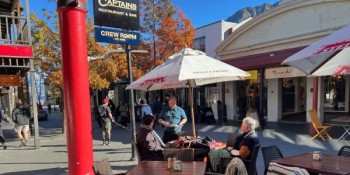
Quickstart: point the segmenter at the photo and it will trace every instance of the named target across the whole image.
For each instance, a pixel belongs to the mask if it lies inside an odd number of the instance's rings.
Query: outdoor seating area
[[[276,145],[261,146],[260,144],[254,146],[254,148],[250,160],[243,159],[239,159],[243,165],[247,163],[251,166],[247,167],[243,166],[245,168],[248,175],[255,175],[263,172],[258,172],[256,167],[257,159],[260,148],[263,157],[264,167],[264,174],[293,174],[291,173],[306,175],[316,173],[322,173],[343,174],[343,172],[350,172],[350,146],[344,146],[340,148],[338,154],[334,155],[322,153],[319,155],[322,161],[313,159],[313,153],[301,153],[294,155],[284,156],[280,148]],[[236,164],[232,170],[232,163],[237,163],[237,157],[231,156],[220,156],[220,163],[215,172],[210,166],[207,157],[198,159],[196,152],[202,148],[190,148],[190,144],[182,140],[187,136],[183,136],[177,141],[182,141],[181,144],[175,143],[176,141],[172,141],[172,144],[178,146],[173,148],[165,148],[164,153],[164,161],[157,162],[163,169],[161,170],[159,166],[153,166],[156,162],[146,161],[140,161],[138,165],[128,172],[128,174],[132,174],[139,173],[142,168],[147,168],[150,172],[157,171],[166,173],[167,169],[166,168],[168,158],[175,158],[178,160],[182,161],[182,166],[186,167],[190,165],[198,166],[198,170],[204,174],[209,175],[217,175],[224,174],[228,172],[236,174],[240,171]],[[228,146],[233,146],[237,136],[232,133],[228,133],[226,142],[218,141],[220,143],[218,147],[212,146],[211,149],[217,149],[224,148]],[[179,174],[188,174],[188,172],[193,170],[185,169]],[[191,132],[185,131],[183,133],[189,133]],[[211,140],[216,144],[214,139]],[[327,164],[335,164],[331,166]]]

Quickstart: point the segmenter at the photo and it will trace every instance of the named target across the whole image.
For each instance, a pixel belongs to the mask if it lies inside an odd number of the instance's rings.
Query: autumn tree
[[[52,14],[48,11],[44,9],[42,18],[38,18],[37,14],[33,13],[31,14],[32,28],[33,47],[35,55],[34,60],[37,67],[37,73],[41,76],[45,76],[46,80],[45,81],[50,88],[51,92],[54,94],[63,94],[62,64],[61,61],[61,52],[59,36],[57,19],[55,14]],[[125,54],[107,54],[107,50],[112,49],[116,45],[108,45],[102,46],[94,40],[94,28],[92,20],[88,18],[87,21],[87,38],[88,54],[90,58],[94,58],[95,61],[89,61],[89,77],[90,89],[93,93],[96,90],[100,90],[109,88],[111,82],[116,82],[123,78],[127,75],[126,57]],[[111,59],[103,59],[108,55]],[[60,96],[63,100],[63,96]]]
[[[192,47],[192,42],[194,35],[194,29],[192,25],[190,20],[186,18],[181,9],[176,9],[174,5],[171,0],[140,0],[140,10],[142,41],[140,48],[145,49],[149,49],[151,53],[148,58],[141,58],[143,57],[136,58],[136,62],[141,65],[141,70],[145,73],[162,63],[170,56],[183,48],[188,47]]]

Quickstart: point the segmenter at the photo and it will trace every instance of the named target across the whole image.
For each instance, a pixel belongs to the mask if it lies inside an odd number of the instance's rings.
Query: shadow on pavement
[[[51,174],[60,175],[64,175],[68,174],[66,168],[51,168],[49,169],[34,170],[30,171],[23,171],[21,172],[19,171],[11,173],[5,173],[1,175],[26,175],[30,174],[41,175],[46,175]]]

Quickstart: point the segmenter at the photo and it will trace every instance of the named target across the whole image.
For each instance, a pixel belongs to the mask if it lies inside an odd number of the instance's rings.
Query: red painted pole
[[[66,5],[60,3],[65,1],[58,1],[58,7],[59,25],[62,54],[63,76],[64,107],[64,113],[66,120],[66,130],[68,157],[68,163],[69,175],[90,175],[94,174],[93,169],[93,156],[91,128],[91,121],[90,98],[88,76],[87,44],[85,19],[86,13],[85,9],[70,4]],[[80,4],[84,4],[84,0],[80,0]]]

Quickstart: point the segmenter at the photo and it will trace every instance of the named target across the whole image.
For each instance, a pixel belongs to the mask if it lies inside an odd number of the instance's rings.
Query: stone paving
[[[4,134],[7,139],[8,150],[4,150],[0,149],[0,174],[7,175],[55,175],[66,174],[68,170],[66,140],[65,134],[61,134],[61,113],[57,111],[53,111],[49,116],[49,121],[39,121],[40,129],[40,136],[41,148],[37,150],[34,149],[34,140],[33,135],[29,142],[29,146],[19,148],[19,142],[13,129],[13,124],[3,122],[3,128]],[[318,150],[322,153],[336,154],[340,147],[344,145],[350,145],[349,140],[339,141],[336,139],[345,131],[340,127],[334,127],[330,133],[335,139],[328,141],[317,140],[311,141],[308,132],[309,124],[281,123],[268,123],[265,130],[257,132],[262,146],[277,145],[285,156]],[[130,162],[131,154],[131,135],[128,130],[118,127],[114,127],[112,131],[112,141],[111,145],[105,146],[101,146],[101,133],[95,121],[93,121],[93,130],[94,162],[105,158],[109,158],[114,173],[122,173],[127,171],[137,164],[136,160]],[[226,140],[228,133],[239,133],[240,122],[232,122],[223,126],[200,124],[196,124],[196,129],[199,136],[208,136],[215,139],[222,140]],[[263,175],[264,167],[261,150],[258,157],[257,166],[259,175]],[[191,130],[191,125],[189,122],[182,130]],[[158,126],[155,130],[162,136],[162,128]],[[141,125],[137,122],[136,126]]]

